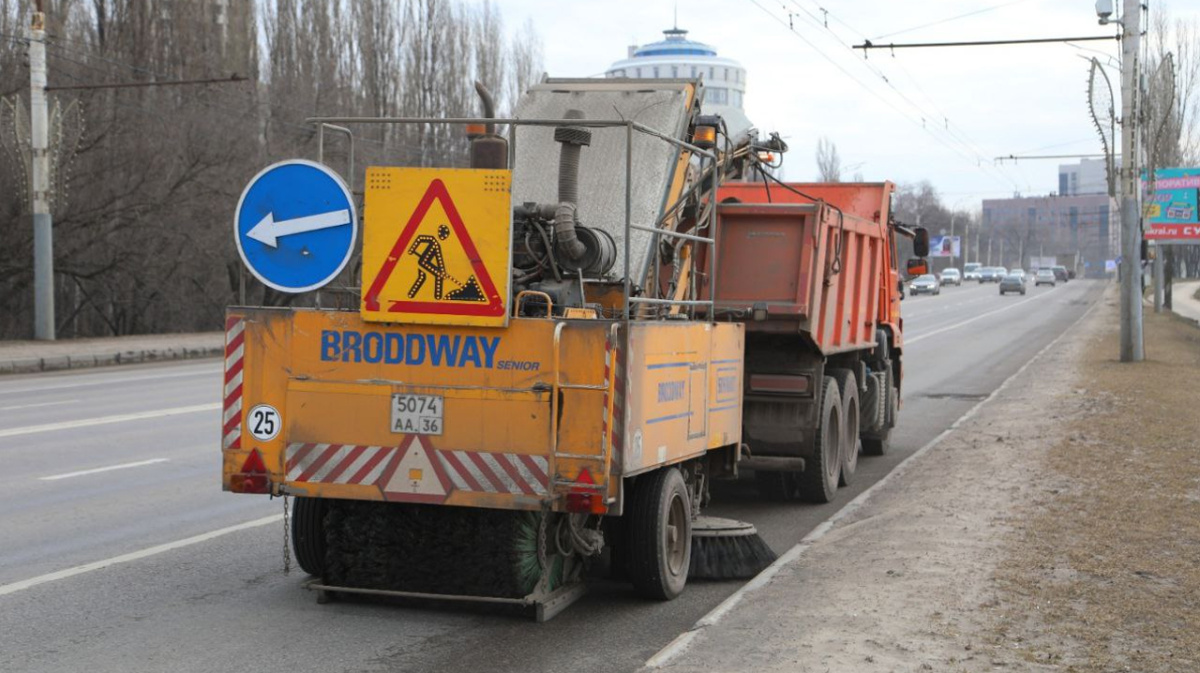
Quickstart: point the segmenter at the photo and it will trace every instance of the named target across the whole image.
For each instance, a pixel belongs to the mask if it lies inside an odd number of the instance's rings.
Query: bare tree
[[[817,142],[816,159],[820,182],[840,182],[841,176],[841,160],[836,145],[827,137],[822,136]]]
[[[55,209],[56,300],[60,334],[67,337],[219,328],[223,307],[237,301],[239,285],[245,280],[248,302],[267,304],[305,303],[309,297],[279,294],[253,281],[243,270],[228,229],[233,209],[244,183],[265,164],[286,157],[316,157],[315,131],[304,119],[318,114],[463,116],[477,111],[471,83],[480,78],[509,106],[540,71],[540,49],[531,24],[507,41],[498,4],[475,5],[458,0],[262,0],[255,2],[192,0],[56,0],[48,3],[50,84],[146,81],[248,75],[257,81],[230,85],[51,92],[51,106],[81,110],[78,148]],[[4,189],[0,197],[0,339],[27,337],[32,326],[32,243],[25,189]],[[356,165],[464,165],[467,148],[460,128],[356,128]],[[31,13],[31,0],[0,1],[0,110],[27,110],[28,71],[21,39]],[[0,185],[24,185],[27,168],[20,152],[0,152]],[[6,149],[16,149],[29,116],[0,114],[0,137]],[[325,161],[340,170],[346,158],[346,146],[330,140],[325,147]],[[349,270],[342,284],[357,282]]]
[[[542,56],[540,41],[533,24],[530,19],[524,25],[510,46],[510,54],[511,72],[508,82],[508,109],[511,110],[521,95],[531,86],[539,81],[542,76],[541,64]]]

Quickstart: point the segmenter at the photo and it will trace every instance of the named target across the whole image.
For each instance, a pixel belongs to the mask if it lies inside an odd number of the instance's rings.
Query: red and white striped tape
[[[457,451],[434,451],[456,489],[476,492],[544,495],[548,492],[549,476],[548,461],[545,457],[522,454]]]
[[[331,444],[308,444],[294,443],[287,446],[285,455],[287,475],[287,481],[297,481],[313,483],[346,484],[370,484],[378,480],[396,447],[389,447]]]
[[[613,378],[614,397],[613,406],[612,432],[613,464],[620,464],[624,441],[626,424],[625,407],[625,365],[624,354],[618,342],[611,345],[615,370]],[[609,360],[606,352],[606,366]]]
[[[549,464],[546,457],[521,454],[462,451],[443,451],[425,448],[435,456],[454,489],[462,491],[532,495],[548,494]],[[295,482],[338,484],[376,484],[384,474],[387,466],[402,459],[401,447],[389,447],[333,444],[291,443],[286,448],[287,480]]]
[[[244,319],[237,317],[228,317],[226,323],[225,370],[224,374],[222,448],[227,449],[241,449],[242,402],[244,351]]]

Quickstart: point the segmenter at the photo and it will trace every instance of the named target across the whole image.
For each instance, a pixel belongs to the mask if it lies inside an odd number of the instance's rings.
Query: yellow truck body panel
[[[269,493],[524,510],[566,510],[569,494],[595,495],[593,513],[620,511],[620,478],[693,457],[713,448],[739,444],[743,327],[738,324],[630,322],[627,347],[622,321],[512,318],[505,328],[370,323],[357,312],[304,309],[232,308],[227,314],[223,487],[238,492],[256,452]]]

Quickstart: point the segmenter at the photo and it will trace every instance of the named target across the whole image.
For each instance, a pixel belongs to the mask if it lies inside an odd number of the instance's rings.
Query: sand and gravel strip
[[[659,671],[1196,671],[1200,665],[1200,416],[1189,408],[1200,387],[1200,329],[1174,316],[1146,314],[1147,363],[1117,364],[1117,295],[1113,287],[1087,317],[975,415],[832,529],[716,625],[703,630],[687,650]]]

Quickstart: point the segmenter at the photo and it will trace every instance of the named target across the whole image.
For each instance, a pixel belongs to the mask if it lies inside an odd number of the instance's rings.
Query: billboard
[[[961,257],[961,237],[957,236],[930,236],[930,257]]]
[[[1169,168],[1155,171],[1154,185],[1147,184],[1145,173],[1142,180],[1145,208],[1145,236],[1147,240],[1200,242],[1200,218],[1197,211],[1200,206],[1200,168]]]

